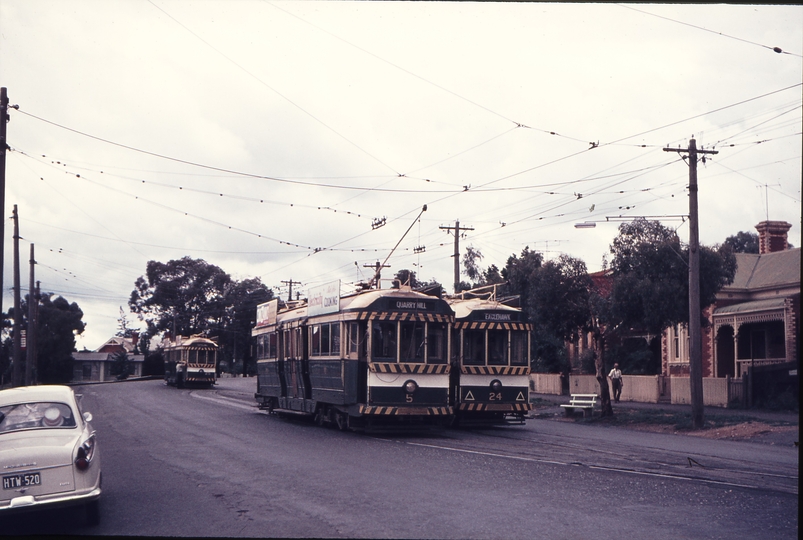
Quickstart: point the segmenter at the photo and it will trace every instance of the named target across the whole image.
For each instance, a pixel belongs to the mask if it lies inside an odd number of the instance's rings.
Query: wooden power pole
[[[0,88],[0,317],[2,313],[3,292],[4,246],[5,233],[4,235],[5,216],[4,213],[5,191],[6,153],[8,147],[7,142],[8,105],[9,101],[6,87]]]
[[[292,277],[289,281],[285,280],[281,281],[281,283],[290,285],[289,286],[288,302],[293,300],[292,296],[293,288],[294,283],[300,286],[301,282],[293,281]]]
[[[689,140],[689,148],[666,148],[662,150],[683,153],[687,153],[689,158],[689,217],[690,234],[689,245],[689,352],[690,374],[690,396],[692,404],[692,421],[693,429],[702,429],[704,422],[703,389],[702,380],[702,344],[700,290],[700,264],[699,241],[698,208],[697,163],[698,154],[703,154],[703,162],[706,154],[717,154],[719,151],[697,149],[695,138]]]
[[[459,239],[461,231],[474,231],[473,227],[460,227],[460,223],[456,220],[454,227],[450,226],[440,226],[439,228],[443,230],[452,231],[453,229],[455,238],[454,247],[454,293],[457,295],[460,281],[459,277],[460,273],[459,258]]]
[[[22,385],[23,379],[21,347],[21,325],[20,290],[19,242],[19,221],[17,211],[17,205],[14,205],[13,214],[14,225],[13,248],[14,259],[13,263],[14,289],[14,315],[13,338],[13,353],[12,384],[14,387]]]
[[[30,260],[28,309],[28,321],[26,337],[26,355],[25,378],[25,385],[29,386],[35,383],[38,377],[34,370],[36,363],[36,333],[37,323],[36,319],[38,303],[38,299],[35,293],[35,272],[34,243],[30,244]]]

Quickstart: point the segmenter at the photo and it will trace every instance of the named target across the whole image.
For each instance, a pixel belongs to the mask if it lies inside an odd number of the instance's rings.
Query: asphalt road
[[[278,418],[256,410],[253,399],[256,379],[222,379],[215,389],[174,389],[157,380],[77,387],[84,395],[84,409],[93,413],[101,447],[104,476],[100,526],[88,528],[79,513],[64,510],[25,515],[2,524],[0,535],[38,534],[249,537],[454,538],[798,538],[798,453],[792,448],[630,431],[532,419],[526,426],[474,431],[447,430],[438,434],[369,436],[316,427],[308,422]]]

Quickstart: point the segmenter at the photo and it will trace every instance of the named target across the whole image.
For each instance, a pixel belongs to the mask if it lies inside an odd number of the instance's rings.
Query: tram
[[[218,346],[214,341],[199,335],[194,335],[189,337],[178,336],[174,339],[170,339],[165,342],[163,351],[165,366],[164,377],[166,384],[182,388],[186,385],[211,386],[216,383],[217,358]]]
[[[309,300],[300,302],[287,302],[282,308],[276,299],[257,308],[257,323],[252,332],[256,353],[258,373],[256,399],[260,408],[282,414],[301,414],[311,416],[318,425],[331,424],[341,429],[376,431],[386,429],[448,425],[453,412],[449,399],[449,331],[454,319],[452,310],[443,299],[416,292],[404,286],[394,289],[371,289],[340,297],[340,281],[309,290]]]
[[[455,313],[452,335],[452,365],[450,383],[456,426],[474,426],[524,423],[531,406],[529,402],[530,344],[532,325],[524,322],[521,310],[496,301],[495,291],[477,296],[470,291],[461,295],[446,299]]]

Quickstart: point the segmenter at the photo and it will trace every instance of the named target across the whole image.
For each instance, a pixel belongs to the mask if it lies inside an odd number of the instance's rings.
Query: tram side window
[[[292,351],[293,347],[292,340],[293,336],[291,330],[284,330],[284,358],[293,358]]]
[[[488,365],[507,365],[508,343],[508,330],[488,330],[488,344],[489,354]]]
[[[336,323],[332,323],[330,326],[331,346],[330,354],[334,356],[341,356],[340,331],[340,322]]]
[[[267,358],[277,358],[278,346],[278,333],[273,332],[267,336],[268,342],[267,351]]]
[[[396,358],[397,331],[395,322],[384,322],[374,321],[372,327],[372,360],[375,361],[381,360],[395,362]]]
[[[527,365],[527,349],[528,345],[527,334],[526,332],[513,332],[511,343],[511,365]]]
[[[322,356],[326,356],[330,355],[331,351],[331,347],[330,338],[331,337],[330,326],[329,324],[322,324],[321,327],[321,342],[320,353]]]
[[[433,324],[429,324],[427,335],[427,362],[433,364],[442,364],[446,363],[447,357],[447,352],[446,329],[445,325]]]
[[[425,323],[417,322],[403,322],[400,324],[401,328],[401,347],[400,362],[424,362],[425,346]]]
[[[485,332],[480,330],[464,330],[463,365],[485,365],[485,343],[484,336]]]
[[[314,325],[310,328],[311,336],[311,349],[310,356],[321,356],[321,325]]]
[[[359,327],[357,322],[353,322],[348,324],[348,333],[349,353],[357,353],[359,349]]]

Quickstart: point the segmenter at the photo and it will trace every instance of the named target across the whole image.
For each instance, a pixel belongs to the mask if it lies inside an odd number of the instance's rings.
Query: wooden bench
[[[566,416],[571,416],[574,412],[575,409],[582,409],[584,417],[591,415],[596,404],[597,396],[596,394],[571,394],[570,404],[560,404],[565,410]]]

